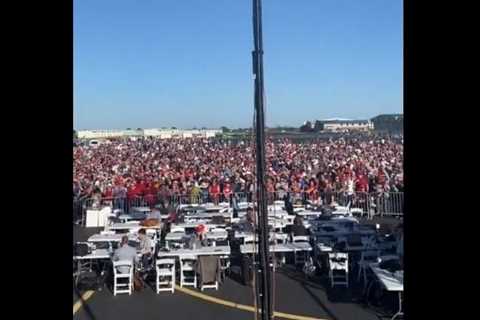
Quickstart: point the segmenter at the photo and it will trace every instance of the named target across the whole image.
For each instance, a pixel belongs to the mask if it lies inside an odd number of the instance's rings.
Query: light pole
[[[258,311],[262,320],[271,320],[273,315],[271,295],[271,271],[269,265],[269,245],[268,216],[267,197],[265,175],[265,140],[264,95],[263,62],[262,16],[261,0],[253,0],[253,20],[254,42],[254,51],[252,52],[253,64],[253,71],[255,78],[254,103],[255,105],[255,120],[256,126],[255,130],[256,144],[256,164],[257,186],[257,214],[258,218],[259,248],[259,258],[258,265],[254,268],[256,277],[257,293],[257,305],[262,310]]]

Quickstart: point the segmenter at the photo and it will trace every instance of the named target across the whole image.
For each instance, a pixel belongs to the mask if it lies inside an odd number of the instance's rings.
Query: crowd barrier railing
[[[85,220],[86,210],[93,208],[99,208],[103,206],[110,206],[114,209],[119,209],[124,212],[128,213],[132,207],[152,207],[157,206],[167,201],[170,205],[175,207],[182,204],[229,203],[231,207],[240,202],[252,202],[257,196],[252,192],[240,192],[225,194],[221,193],[217,194],[210,194],[206,191],[201,191],[188,194],[170,193],[149,194],[135,197],[83,198],[74,199],[73,204],[73,218],[75,223],[84,224]],[[288,194],[292,203],[330,204],[333,202],[341,206],[347,206],[349,203],[350,209],[355,208],[363,215],[377,215],[382,216],[387,215],[403,216],[404,200],[404,196],[403,192],[373,192],[369,193],[365,192],[293,192],[279,191],[267,193],[269,205],[275,201],[280,200],[284,200]]]

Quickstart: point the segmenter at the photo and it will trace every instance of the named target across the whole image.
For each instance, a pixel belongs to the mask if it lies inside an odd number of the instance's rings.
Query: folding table
[[[403,270],[401,271],[401,275],[396,274],[380,268],[378,263],[373,263],[369,265],[369,266],[372,271],[377,279],[382,285],[385,290],[398,293],[399,309],[393,316],[391,319],[392,320],[401,315],[403,316],[402,305],[403,283]],[[372,282],[369,289],[371,288],[373,282]],[[368,294],[369,290],[367,290],[367,298]]]

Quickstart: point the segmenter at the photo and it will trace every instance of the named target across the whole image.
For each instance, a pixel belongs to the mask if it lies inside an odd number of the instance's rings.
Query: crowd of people
[[[255,170],[254,146],[251,141],[241,141],[231,142],[215,138],[167,139],[142,138],[135,140],[114,140],[94,146],[76,144],[73,151],[74,161],[73,198],[122,199],[131,199],[142,196],[148,202],[156,203],[158,199],[176,195],[183,195],[189,197],[207,197],[215,202],[227,199],[234,193],[252,194],[255,184],[254,178]],[[371,134],[366,136],[343,137],[313,140],[306,142],[296,142],[286,139],[267,140],[266,146],[267,192],[280,199],[287,193],[303,193],[310,201],[318,200],[322,194],[341,192],[352,194],[356,192],[366,192],[375,193],[403,191],[403,140],[385,138]]]

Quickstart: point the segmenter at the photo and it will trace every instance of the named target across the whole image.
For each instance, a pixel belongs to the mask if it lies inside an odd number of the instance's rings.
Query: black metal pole
[[[256,163],[257,185],[257,207],[259,242],[259,255],[258,268],[255,268],[259,295],[258,296],[259,301],[258,305],[261,309],[260,314],[262,320],[271,320],[273,314],[271,296],[271,273],[269,265],[269,244],[267,194],[266,190],[265,171],[265,139],[264,96],[263,63],[262,15],[261,0],[253,0],[253,16],[254,38],[253,65],[253,72],[255,76],[255,94],[256,132]]]

